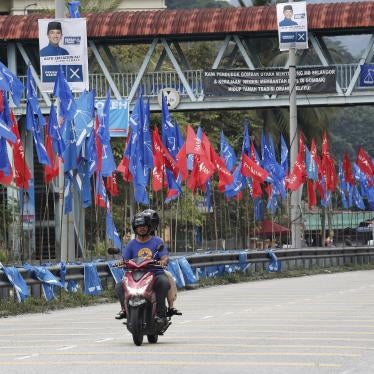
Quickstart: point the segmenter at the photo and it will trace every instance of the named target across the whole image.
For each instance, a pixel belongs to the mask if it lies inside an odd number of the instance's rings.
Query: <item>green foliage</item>
[[[106,1],[98,0],[80,0],[80,8],[82,13],[94,13],[114,10],[120,5],[122,1],[120,0],[104,0]],[[66,0],[66,5],[68,4],[68,0]]]
[[[372,157],[374,154],[374,134],[370,129],[373,123],[374,113],[374,108],[371,106],[355,106],[353,107],[341,107],[335,109],[335,115],[331,120],[329,128],[329,133],[331,137],[332,151],[335,158],[341,159],[345,151],[347,151],[353,161],[354,160],[359,146],[362,146]]]

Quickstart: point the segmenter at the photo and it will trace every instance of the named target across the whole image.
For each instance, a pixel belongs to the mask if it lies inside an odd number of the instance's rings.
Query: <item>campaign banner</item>
[[[279,49],[282,51],[290,49],[288,48],[304,49],[308,49],[308,30],[307,23],[306,2],[304,1],[296,2],[278,3],[276,7],[277,15],[278,32],[279,44]]]
[[[109,131],[111,137],[127,137],[128,133],[129,125],[129,107],[127,99],[122,99],[118,100],[110,100],[109,121]],[[97,112],[100,118],[102,114],[105,103],[105,100],[95,100],[95,107],[97,108]]]
[[[360,86],[363,87],[373,87],[374,85],[374,64],[363,64],[362,66],[361,64],[360,79]]]
[[[268,70],[210,70],[204,71],[203,80],[204,94],[208,96],[239,96],[258,95],[289,94],[289,71],[286,69],[270,69]],[[296,71],[297,78],[296,89],[298,93],[303,94],[332,93],[336,93],[336,71],[335,67],[314,67],[312,68],[297,68]]]
[[[41,88],[42,92],[53,92],[54,83],[58,68],[61,64],[66,79],[72,92],[81,92],[89,89],[87,49],[87,41],[86,18],[80,18],[73,19],[69,18],[62,18],[60,19],[38,19],[39,33],[39,52],[40,56]]]

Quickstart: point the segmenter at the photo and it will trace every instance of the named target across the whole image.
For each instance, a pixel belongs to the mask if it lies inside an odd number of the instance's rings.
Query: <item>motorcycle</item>
[[[123,261],[115,266],[125,268],[125,274],[123,279],[125,294],[125,308],[127,319],[124,323],[127,327],[128,331],[132,334],[134,344],[138,346],[142,345],[144,336],[146,335],[149,343],[157,343],[159,336],[164,334],[171,324],[171,319],[172,315],[168,314],[165,318],[161,318],[156,315],[156,295],[153,286],[156,280],[155,271],[165,269],[158,262],[153,259],[147,259],[139,257],[134,259]],[[178,312],[173,314],[182,315]]]

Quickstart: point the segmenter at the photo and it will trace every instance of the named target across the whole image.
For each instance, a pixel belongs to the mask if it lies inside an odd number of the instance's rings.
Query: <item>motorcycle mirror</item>
[[[107,249],[108,254],[113,255],[119,254],[120,252],[120,250],[119,249],[110,247],[110,248]]]

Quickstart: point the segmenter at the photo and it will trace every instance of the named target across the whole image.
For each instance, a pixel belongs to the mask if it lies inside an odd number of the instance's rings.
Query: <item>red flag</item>
[[[8,175],[6,177],[3,172],[3,171],[0,170],[0,184],[8,186],[12,183],[13,179],[13,171],[11,165],[9,165],[10,169],[10,171]]]
[[[312,159],[315,163],[317,167],[318,173],[319,175],[321,172],[321,160],[319,156],[318,157],[318,153],[315,140],[314,137],[312,140],[310,154],[311,152],[311,157]]]
[[[152,175],[152,189],[156,192],[161,190],[162,189],[165,182],[164,173],[164,166],[162,154],[159,149],[154,147],[153,150],[154,165]]]
[[[343,162],[343,168],[345,179],[347,183],[353,185],[355,184],[355,180],[353,175],[351,163],[347,152],[344,153]]]
[[[309,208],[311,208],[316,205],[317,202],[315,188],[316,188],[315,183],[315,182],[309,179],[308,179],[307,183],[308,195],[308,200]]]
[[[213,163],[218,174],[219,180],[219,188],[224,188],[224,186],[229,185],[233,183],[233,177],[227,168],[224,160],[220,158],[218,154],[214,149],[212,145],[207,136],[203,132],[202,137],[203,148],[205,151],[205,153],[208,157],[209,161]]]
[[[16,142],[12,145],[13,151],[14,168],[15,180],[17,187],[25,189],[28,189],[29,185],[29,181],[31,178],[31,173],[27,164],[25,160],[24,151],[23,145],[21,140],[16,119],[12,110],[11,111],[10,116],[12,123],[11,131],[15,134],[16,138]]]
[[[116,170],[121,173],[124,181],[127,182],[131,182],[133,179],[129,169],[129,159],[126,157],[124,155],[118,166]],[[125,141],[125,143],[124,150],[125,148],[125,151],[128,146],[130,139],[130,133],[128,133],[128,135]]]
[[[266,170],[262,168],[254,161],[244,153],[242,153],[242,157],[241,170],[242,175],[246,177],[250,177],[254,180],[256,180],[261,183],[265,181],[269,174]]]
[[[185,142],[184,144],[176,156],[176,159],[179,170],[181,176],[183,181],[187,179],[188,175],[187,161],[186,144]]]
[[[48,156],[52,163],[52,166],[44,165],[44,181],[47,185],[48,184],[59,174],[59,170],[58,159],[54,156],[53,151],[52,139],[51,138],[48,133],[48,125],[49,127],[48,123],[46,126],[45,137],[45,146]]]
[[[107,191],[112,195],[110,196],[118,196],[119,193],[117,181],[115,171],[114,173],[113,171],[112,176],[106,178],[106,187]]]
[[[292,191],[296,191],[305,181],[307,175],[306,171],[305,158],[305,146],[303,140],[303,136],[300,132],[299,139],[299,147],[297,157],[295,162],[290,173],[286,178],[286,188]]]
[[[158,153],[160,153],[162,158],[162,162],[167,168],[171,170],[175,178],[177,179],[179,174],[179,169],[176,161],[171,155],[167,149],[162,142],[158,132],[158,128],[155,128],[152,134],[153,152],[153,154]]]
[[[199,155],[204,153],[202,147],[202,142],[196,135],[191,125],[189,123],[187,126],[187,131],[186,140],[185,145],[186,143],[186,153],[189,154],[195,154]]]
[[[16,142],[12,145],[13,151],[14,168],[15,178],[15,183],[18,188],[28,189],[29,185],[29,181],[31,178],[31,173],[25,159],[24,150],[22,142],[20,136],[16,119],[12,110],[11,111],[10,116],[12,123],[11,131],[15,134],[16,138]]]
[[[327,155],[329,155],[329,151],[328,140],[326,129],[323,131],[322,146],[322,156]]]
[[[356,164],[360,169],[360,170],[368,177],[369,181],[374,174],[374,169],[373,164],[370,157],[362,147],[360,147],[357,156]]]

